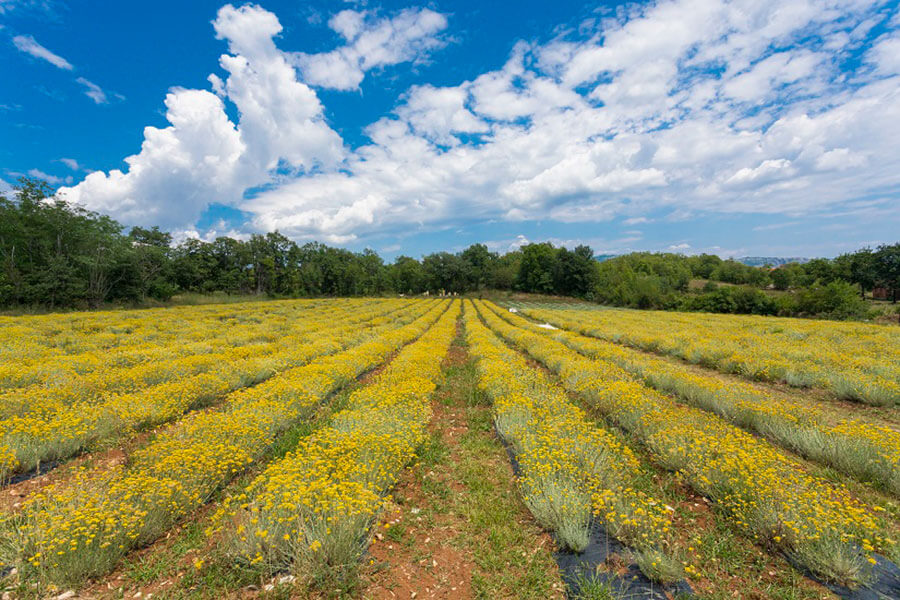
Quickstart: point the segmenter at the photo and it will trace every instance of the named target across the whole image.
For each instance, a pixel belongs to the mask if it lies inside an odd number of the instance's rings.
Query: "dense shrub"
[[[841,280],[836,280],[824,285],[817,282],[806,288],[798,290],[794,296],[794,312],[806,316],[816,316],[837,319],[861,319],[869,316],[870,310],[863,299],[858,294],[855,287],[851,284]]]
[[[683,299],[679,307],[682,310],[723,313],[772,315],[778,313],[778,306],[772,297],[757,289],[742,287],[720,287],[712,291],[694,296],[688,296]]]

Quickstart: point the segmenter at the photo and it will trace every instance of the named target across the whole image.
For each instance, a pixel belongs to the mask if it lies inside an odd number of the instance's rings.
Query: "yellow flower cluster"
[[[365,309],[370,302],[358,300],[340,302],[330,311],[326,305],[304,310],[302,319],[287,321],[288,315],[278,315],[290,324],[275,329],[284,331],[284,336],[276,342],[255,343],[226,348],[229,344],[258,339],[268,325],[275,325],[263,313],[248,333],[239,328],[235,337],[216,339],[221,351],[177,358],[159,365],[159,374],[154,376],[155,366],[152,362],[118,369],[102,369],[69,378],[70,385],[58,386],[45,391],[44,397],[38,400],[41,385],[34,385],[25,390],[9,390],[6,395],[16,395],[15,402],[26,405],[33,401],[34,406],[23,416],[14,416],[0,421],[0,481],[12,472],[31,468],[44,461],[69,457],[100,439],[122,436],[167,422],[239,388],[267,379],[279,371],[302,364],[315,356],[310,350],[327,353],[340,348],[332,344],[310,346],[308,342],[337,322],[347,325],[377,319],[402,305],[402,301],[389,301]],[[162,381],[153,385],[141,386],[154,377]],[[208,334],[214,335],[216,323],[209,323]],[[103,387],[117,391],[103,393]],[[112,383],[103,384],[105,378]]]
[[[265,453],[281,432],[308,417],[318,404],[341,385],[384,361],[391,353],[422,334],[444,312],[446,302],[407,302],[407,307],[371,328],[348,325],[340,336],[323,334],[308,346],[338,348],[354,344],[350,348],[285,371],[256,386],[229,394],[224,411],[190,414],[133,455],[127,465],[105,471],[91,472],[30,498],[19,515],[3,517],[0,526],[13,534],[0,549],[2,562],[19,566],[22,574],[58,583],[71,583],[110,571],[127,550],[155,539],[180,518],[207,501],[211,494]],[[310,356],[323,353],[315,349]]]
[[[478,358],[479,386],[492,400],[496,426],[500,434],[512,447],[520,468],[519,482],[525,502],[541,524],[554,531],[562,544],[576,551],[582,550],[588,542],[590,518],[592,511],[613,537],[640,550],[653,550],[665,546],[671,517],[662,504],[635,487],[640,465],[629,448],[609,432],[593,424],[581,409],[570,401],[562,388],[548,379],[546,375],[530,366],[523,356],[509,348],[481,323],[475,310],[467,310],[466,331],[471,353]]]
[[[868,576],[867,561],[875,550],[892,554],[896,551],[895,542],[888,537],[877,507],[869,507],[853,498],[845,488],[809,474],[800,465],[765,442],[709,413],[677,404],[670,398],[637,382],[624,370],[610,362],[590,360],[547,336],[530,332],[510,324],[507,320],[518,322],[521,318],[485,309],[484,316],[491,328],[560,375],[566,387],[589,398],[609,419],[638,437],[668,468],[680,472],[697,491],[714,499],[731,521],[746,531],[759,542],[785,551],[810,570],[824,577],[843,582],[860,582]]]
[[[900,496],[900,432],[861,418],[838,420],[816,407],[765,391],[746,383],[702,376],[684,366],[615,344],[572,332],[590,333],[591,329],[582,312],[523,309],[523,314],[563,329],[552,332],[551,337],[577,351],[598,360],[610,361],[651,386],[664,392],[675,394],[685,402],[716,414],[734,424],[756,432],[803,456],[835,468],[861,480],[871,482]],[[536,333],[544,332],[538,326],[522,320],[516,323]]]
[[[370,527],[386,493],[394,486],[402,469],[413,457],[426,436],[426,426],[431,416],[430,396],[441,373],[441,364],[454,337],[461,304],[456,300],[432,328],[419,339],[404,348],[370,384],[353,392],[345,409],[335,414],[330,425],[301,440],[296,449],[270,466],[241,493],[225,502],[215,518],[217,525],[207,532],[212,535],[224,529],[229,551],[249,564],[270,572],[294,564],[297,571],[312,577],[320,568],[338,568],[356,564],[368,544]]]
[[[694,363],[760,380],[779,381],[798,386],[814,386],[826,388],[839,397],[877,405],[890,406],[900,402],[900,332],[896,328],[870,324],[741,315],[727,315],[610,309],[589,311],[559,310],[568,317],[577,314],[591,336],[681,358]]]
[[[134,366],[149,361],[160,361],[205,351],[204,347],[212,338],[235,339],[238,344],[245,335],[251,340],[276,341],[278,334],[307,311],[328,306],[325,300],[269,301],[262,306],[254,302],[220,305],[175,307],[163,309],[60,314],[22,317],[0,317],[0,391],[40,384],[47,390],[64,386],[84,375]],[[256,325],[270,325],[271,331],[264,327],[254,332]],[[0,415],[7,416],[6,407],[0,407]]]

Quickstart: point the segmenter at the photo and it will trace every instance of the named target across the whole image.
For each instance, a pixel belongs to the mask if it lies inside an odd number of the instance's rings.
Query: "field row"
[[[838,397],[881,406],[892,406],[900,402],[900,332],[895,328],[867,324],[766,317],[624,310],[541,310],[524,305],[520,308],[527,314],[555,316],[577,324],[578,330],[590,336],[676,357],[711,368],[760,380],[781,382],[800,387],[822,387]]]
[[[164,361],[174,358],[213,351],[220,347],[275,342],[306,316],[344,307],[363,306],[379,301],[370,300],[312,300],[247,303],[201,307],[178,307],[170,309],[63,314],[29,317],[0,317],[0,335],[4,341],[0,349],[0,389],[12,389],[32,385],[54,388],[82,381],[82,385],[103,383],[103,371],[137,366],[152,361]]]
[[[820,577],[843,583],[863,583],[869,579],[876,552],[895,556],[894,525],[885,517],[880,506],[870,506],[857,499],[844,487],[810,474],[801,463],[767,443],[705,411],[682,404],[648,386],[613,361],[583,354],[552,338],[557,332],[536,326],[504,310],[478,302],[478,313],[488,327],[509,343],[517,346],[558,375],[563,386],[596,409],[607,421],[627,432],[653,455],[655,462],[681,475],[697,492],[714,500],[724,515],[758,544],[782,552]],[[614,522],[607,525],[612,533],[617,530]]]
[[[548,323],[561,329],[556,332],[522,320],[516,322],[536,333],[545,333],[554,339],[587,356],[614,364],[659,391],[677,396],[683,402],[711,412],[736,425],[766,437],[780,445],[805,457],[843,472],[861,481],[872,483],[900,498],[900,432],[871,418],[836,416],[831,407],[814,402],[800,400],[740,381],[701,374],[691,367],[589,336],[591,330],[571,311],[526,310],[522,313],[540,322]]]
[[[332,352],[304,365],[288,369],[258,385],[228,394],[221,410],[190,414],[133,454],[126,466],[88,471],[54,489],[49,489],[30,498],[19,513],[5,516],[2,527],[5,540],[3,562],[19,566],[23,577],[59,583],[77,582],[109,571],[130,549],[149,543],[210,498],[211,494],[263,456],[282,432],[307,418],[328,395],[363,372],[378,366],[393,352],[422,334],[447,310],[447,302],[412,303],[385,323],[359,330],[353,338],[333,342],[325,332],[321,343],[332,345]]]
[[[328,426],[301,440],[296,449],[267,468],[245,490],[227,499],[215,517],[216,525],[207,534],[219,537],[227,553],[269,574],[291,568],[302,578],[316,580],[335,579],[334,567],[342,569],[337,578],[352,578],[368,545],[372,525],[388,493],[425,439],[425,428],[431,417],[430,397],[441,374],[441,364],[454,337],[460,304],[455,301],[431,329],[399,353],[374,381],[351,394],[347,408],[335,414]]]
[[[279,372],[302,364],[319,355],[334,352],[353,340],[359,325],[386,323],[393,318],[392,312],[402,305],[395,302],[378,303],[367,310],[365,306],[340,308],[331,312],[314,312],[288,335],[275,343],[238,348],[222,353],[175,359],[175,364],[163,365],[159,383],[123,392],[101,392],[88,388],[77,396],[56,394],[57,388],[48,389],[39,401],[29,403],[30,395],[17,399],[24,402],[23,414],[0,420],[0,479],[18,471],[30,469],[45,461],[67,458],[89,447],[98,441],[125,437],[137,431],[157,426],[177,418],[186,412],[209,404],[238,389],[259,383]],[[116,380],[117,370],[111,370],[109,379]],[[136,368],[123,368],[118,371],[130,372]],[[197,361],[212,357],[215,362]],[[332,335],[319,336],[327,329]],[[144,373],[143,365],[137,368]],[[335,317],[339,325],[334,327]]]
[[[655,580],[669,582],[679,579],[682,573],[680,564],[667,553],[671,516],[662,502],[641,489],[639,464],[630,449],[614,434],[592,422],[584,411],[570,401],[565,391],[541,372],[530,366],[522,355],[506,346],[493,332],[482,324],[474,307],[470,305],[466,310],[465,324],[470,353],[478,360],[479,386],[491,398],[497,431],[511,447],[519,467],[519,486],[526,504],[539,523],[554,534],[562,547],[579,553],[588,545],[593,517],[601,520],[609,533],[636,550],[636,559],[644,573]]]
[[[733,532],[746,546],[768,554],[762,564],[798,576],[782,557],[819,579],[842,585],[870,585],[876,563],[899,559],[897,507],[886,494],[900,496],[900,434],[874,416],[846,417],[828,400],[811,401],[615,343],[593,334],[594,312],[524,308],[519,315],[484,301],[357,300],[260,304],[256,315],[239,307],[203,308],[194,329],[207,328],[204,343],[187,342],[190,351],[159,360],[107,362],[79,362],[111,340],[87,341],[79,352],[54,354],[56,374],[65,373],[66,386],[57,379],[7,386],[0,395],[0,446],[8,457],[5,474],[25,470],[40,461],[66,458],[86,448],[123,443],[140,430],[165,425],[147,437],[134,439],[125,462],[67,469],[0,518],[0,568],[16,567],[15,580],[38,595],[65,586],[103,586],[104,577],[181,524],[191,523],[203,534],[191,574],[207,562],[246,574],[257,584],[290,573],[325,594],[353,588],[392,492],[405,468],[428,449],[433,393],[444,376],[442,364],[461,324],[470,357],[471,390],[459,392],[478,399],[511,455],[521,503],[512,495],[502,501],[553,534],[558,550],[575,559],[608,535],[629,549],[622,557],[654,582],[670,585],[688,578],[719,592],[692,545],[703,527]],[[180,343],[164,326],[146,324],[144,341],[116,345],[127,356]],[[686,525],[683,508],[699,497],[713,501],[706,525]],[[216,321],[238,313],[245,320],[232,339],[214,326]],[[176,324],[190,316],[161,314],[158,321]],[[54,319],[42,317],[28,327],[49,330]],[[421,521],[423,540],[431,539],[431,517]],[[69,395],[58,392],[76,381],[85,385]],[[44,388],[44,403],[25,395]]]

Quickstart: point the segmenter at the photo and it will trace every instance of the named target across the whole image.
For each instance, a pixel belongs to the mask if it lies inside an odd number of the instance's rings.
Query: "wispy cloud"
[[[66,96],[59,90],[55,89],[51,89],[43,85],[38,85],[34,87],[38,92],[56,101],[61,102],[65,100]]]
[[[46,181],[52,185],[59,185],[65,183],[70,184],[73,180],[72,176],[60,177],[52,175],[38,169],[30,169],[27,173],[28,176]]]
[[[62,163],[70,169],[74,171],[78,171],[82,168],[76,159],[70,158],[61,158],[57,160]]]
[[[13,38],[13,42],[17,49],[36,58],[41,59],[61,69],[72,71],[74,69],[73,65],[64,58],[49,50],[40,44],[31,35],[20,35]]]
[[[7,14],[17,10],[29,11],[42,13],[42,16],[57,20],[55,8],[56,3],[51,0],[0,0],[0,15]]]
[[[61,69],[72,72],[75,68],[69,61],[41,45],[31,35],[18,35],[13,38],[13,43],[19,51],[45,61]],[[106,92],[98,85],[84,77],[78,77],[75,81],[84,87],[84,94],[97,104],[107,104],[109,100]],[[37,90],[56,100],[62,100],[63,96],[56,90],[49,90],[43,86],[38,86]],[[119,100],[126,99],[121,94],[113,93],[114,97]]]
[[[776,230],[784,228],[792,227],[801,223],[800,221],[785,221],[782,222],[765,225],[756,226],[751,229],[754,231],[765,231]]]
[[[83,77],[76,78],[77,83],[82,85],[87,89],[83,92],[97,104],[104,104],[108,103],[108,99],[103,89],[99,86]]]

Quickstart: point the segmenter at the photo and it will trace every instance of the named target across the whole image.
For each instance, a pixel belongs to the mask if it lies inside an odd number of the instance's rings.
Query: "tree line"
[[[109,217],[58,200],[46,182],[22,177],[10,198],[0,194],[0,307],[39,306],[51,308],[96,307],[109,303],[142,303],[168,300],[178,293],[223,293],[294,297],[476,292],[483,290],[508,290],[566,296],[626,307],[773,314],[822,315],[841,318],[863,317],[867,307],[861,297],[879,285],[896,294],[900,287],[900,244],[861,250],[832,259],[819,259],[775,268],[753,267],[712,255],[687,256],[662,253],[634,253],[599,262],[590,247],[582,245],[571,250],[548,243],[532,243],[502,254],[476,243],[457,253],[437,252],[418,258],[400,256],[388,264],[373,250],[355,252],[314,242],[299,245],[278,232],[251,235],[246,241],[222,236],[210,242],[190,239],[174,245],[172,235],[156,227],[127,229]],[[691,289],[690,282],[699,279],[709,282],[700,290]],[[764,292],[767,288],[785,292],[780,297]]]
[[[21,178],[11,197],[0,196],[0,306],[97,307],[107,303],[165,301],[182,292],[268,295],[280,297],[377,295],[381,294],[462,293],[486,289],[516,289],[589,298],[596,281],[596,266],[590,247],[581,246],[572,251],[547,244],[534,244],[522,250],[500,255],[477,243],[458,253],[438,252],[417,259],[401,255],[388,265],[373,250],[355,252],[314,242],[299,245],[278,232],[252,235],[247,241],[221,236],[210,243],[192,238],[175,245],[170,234],[157,228],[132,227],[129,231],[108,216],[97,214],[55,198],[51,186],[37,179]]]
[[[831,318],[867,318],[871,310],[865,299],[875,288],[882,288],[896,304],[900,290],[900,244],[880,245],[877,249],[865,248],[830,259],[819,258],[803,263],[756,267],[706,254],[691,256],[667,253],[634,253],[613,258],[600,264],[598,281],[593,299],[601,303],[637,308],[794,316],[819,316]],[[700,289],[691,289],[691,281],[706,280]]]

